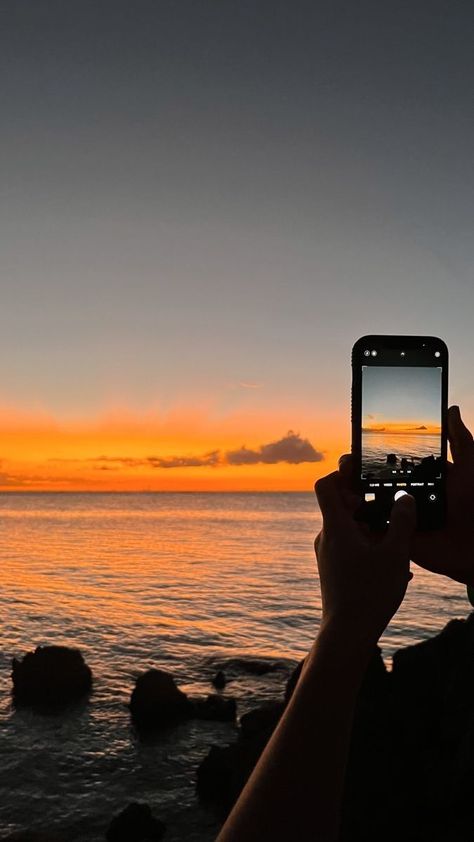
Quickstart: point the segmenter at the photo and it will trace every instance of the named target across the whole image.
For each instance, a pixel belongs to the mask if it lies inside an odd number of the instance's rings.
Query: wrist
[[[336,616],[326,617],[322,620],[315,642],[314,647],[319,651],[328,652],[341,669],[345,670],[354,675],[363,674],[376,648],[378,640],[378,635],[365,627],[362,623],[352,620],[348,622],[347,618]]]

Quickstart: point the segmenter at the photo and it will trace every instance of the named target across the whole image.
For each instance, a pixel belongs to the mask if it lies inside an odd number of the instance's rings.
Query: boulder
[[[163,727],[189,718],[192,714],[192,706],[186,694],[178,688],[172,675],[162,670],[152,669],[138,677],[131,697],[130,708],[133,721],[138,728],[146,729]]]
[[[399,719],[399,729],[407,740],[429,745],[441,738],[455,743],[460,737],[470,720],[474,704],[474,612],[465,620],[451,620],[438,635],[422,642],[397,651],[393,657],[392,681]]]
[[[39,646],[32,652],[27,653],[22,660],[13,659],[12,665],[13,698],[16,705],[25,705],[45,709],[61,708],[79,699],[91,691],[92,683],[92,672],[85,662],[79,650],[61,646]]]
[[[284,702],[269,702],[244,714],[240,719],[241,737],[244,739],[252,739],[258,736],[266,737],[268,739],[278,722],[284,709]]]
[[[204,720],[227,721],[234,721],[236,717],[236,703],[235,699],[229,698],[228,699],[216,694],[210,694],[203,700],[196,700],[192,702],[192,708],[191,715],[195,718]]]
[[[161,821],[155,818],[148,804],[132,802],[119,814],[113,818],[109,827],[106,833],[106,838],[107,842],[158,842],[162,839],[166,829],[166,825]]]
[[[264,747],[264,743],[259,740],[246,740],[222,747],[212,746],[208,753],[199,766],[197,772],[196,787],[199,800],[206,805],[212,805],[223,820],[231,810],[253,769]]]

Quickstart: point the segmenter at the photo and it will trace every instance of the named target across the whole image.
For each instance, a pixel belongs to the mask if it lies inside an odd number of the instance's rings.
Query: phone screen
[[[445,424],[447,381],[447,348],[441,340],[427,337],[365,337],[354,346],[353,363],[358,395],[353,395],[353,413],[356,417],[356,427],[353,431],[353,450],[357,457],[357,468],[364,505],[364,518],[380,526],[388,522],[390,509],[398,494],[408,492],[416,497],[420,526],[427,528],[441,526],[444,515],[444,490],[446,451],[446,435]]]

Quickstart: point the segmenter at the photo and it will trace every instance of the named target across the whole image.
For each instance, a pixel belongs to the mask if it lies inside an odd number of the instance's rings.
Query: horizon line
[[[312,489],[281,489],[257,490],[253,489],[229,490],[198,490],[187,489],[177,490],[100,490],[96,489],[92,490],[54,489],[50,490],[44,489],[0,489],[0,495],[9,494],[93,494],[101,495],[112,494],[132,494],[136,495],[147,494],[253,494],[289,494],[314,493]]]

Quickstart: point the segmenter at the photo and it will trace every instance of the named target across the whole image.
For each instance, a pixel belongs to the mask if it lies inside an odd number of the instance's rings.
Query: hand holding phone
[[[374,336],[362,336],[352,349],[352,448],[355,484],[362,498],[362,505],[357,516],[377,531],[387,528],[393,503],[402,493],[410,493],[416,499],[418,530],[440,529],[445,523],[446,486],[448,349],[440,338],[424,336]]]
[[[446,576],[474,588],[474,441],[471,433],[462,420],[459,407],[451,406],[448,410],[448,436],[453,462],[447,464],[446,497],[446,522],[440,530],[415,533],[411,557],[418,565],[436,573]]]

